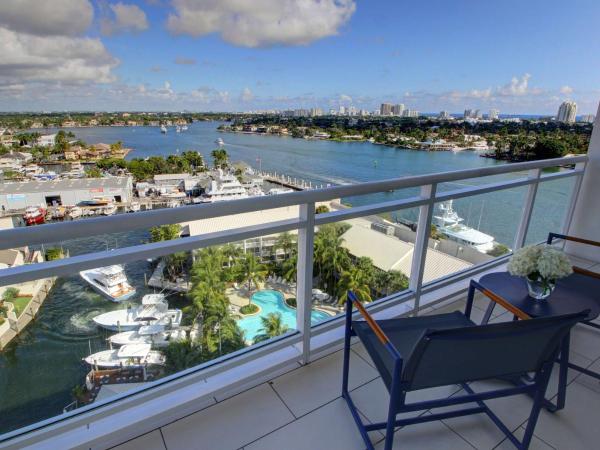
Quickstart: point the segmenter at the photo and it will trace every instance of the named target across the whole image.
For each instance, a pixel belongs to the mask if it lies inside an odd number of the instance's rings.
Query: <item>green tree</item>
[[[348,292],[353,291],[359,300],[366,302],[371,302],[371,289],[364,275],[358,267],[352,267],[342,272],[338,284],[337,294],[340,306],[345,303],[348,297]]]
[[[164,241],[175,239],[179,237],[181,233],[181,225],[177,224],[166,224],[168,225],[155,226],[150,229],[151,238],[151,242],[155,242]]]
[[[103,174],[101,170],[97,167],[92,167],[85,170],[86,178],[102,178]]]
[[[248,291],[251,291],[253,285],[258,287],[260,282],[264,280],[268,273],[266,266],[260,263],[257,257],[252,252],[247,252],[244,257],[240,262],[240,273],[239,277],[240,281],[247,284]]]
[[[63,248],[56,247],[52,247],[54,248],[49,248],[46,250],[45,257],[47,261],[51,261],[59,259],[61,259],[64,257],[64,253],[62,249]]]
[[[291,254],[294,249],[297,248],[296,238],[289,232],[284,232],[279,234],[277,238],[274,246],[274,250],[281,249],[286,257]]]
[[[330,211],[328,207],[325,205],[320,205],[318,206],[317,206],[315,211],[316,213],[317,214],[326,213]]]
[[[12,287],[7,287],[2,295],[2,301],[10,302],[15,300],[19,295],[19,289]]]
[[[288,326],[283,323],[282,319],[282,315],[279,313],[270,313],[265,316],[260,318],[261,322],[262,328],[258,330],[259,334],[255,336],[254,342],[256,343],[264,341],[274,337],[282,335],[288,331]]]
[[[229,162],[228,159],[228,155],[225,149],[216,149],[211,152],[211,156],[213,159],[213,164],[215,168],[220,168],[224,169],[227,168]]]

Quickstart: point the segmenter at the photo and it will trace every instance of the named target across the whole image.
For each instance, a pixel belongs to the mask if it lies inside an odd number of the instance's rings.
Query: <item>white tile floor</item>
[[[149,449],[250,450],[309,449],[344,450],[363,449],[364,445],[346,405],[341,396],[342,351],[338,351],[254,388],[236,395],[194,414],[116,447],[120,450]],[[542,411],[531,449],[559,449],[570,450],[600,448],[600,382],[572,370],[569,375],[569,383],[566,408],[555,414]],[[405,427],[396,431],[394,449],[509,449],[513,447],[485,415],[476,415]],[[352,350],[350,386],[353,398],[366,423],[385,421],[387,392],[364,348],[355,343]],[[578,326],[572,337],[572,362],[600,371],[600,331]],[[522,435],[532,401],[525,396],[491,400],[488,404],[518,437]],[[456,394],[460,389],[452,386],[414,392],[408,400],[423,400]],[[370,435],[376,449],[383,448],[383,434],[375,431]],[[479,298],[475,303],[474,317],[480,317],[487,304]],[[439,308],[437,312],[463,308],[464,301]],[[511,316],[498,310],[494,316],[495,321],[510,320]],[[556,373],[548,389],[551,396],[556,394]],[[487,386],[494,382],[474,383]]]

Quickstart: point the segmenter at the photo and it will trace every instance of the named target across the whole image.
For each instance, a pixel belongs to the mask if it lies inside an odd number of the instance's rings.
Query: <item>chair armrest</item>
[[[355,306],[373,332],[381,343],[388,351],[395,360],[402,360],[402,356],[389,339],[385,333],[364,307],[360,301],[352,291],[348,291],[348,300],[351,304],[350,309],[352,304]]]
[[[595,272],[585,269],[575,266],[572,267],[574,273],[576,273],[595,278],[600,279],[600,273]]]
[[[549,233],[547,241],[547,244],[551,244],[553,239],[555,238],[589,245],[600,247],[600,242],[595,241],[581,238],[573,236],[566,235],[555,233]]]
[[[474,280],[471,280],[471,286],[480,291],[484,295],[497,304],[501,306],[508,311],[520,319],[525,320],[532,318],[523,311],[518,308],[497,294],[485,288],[478,282]]]

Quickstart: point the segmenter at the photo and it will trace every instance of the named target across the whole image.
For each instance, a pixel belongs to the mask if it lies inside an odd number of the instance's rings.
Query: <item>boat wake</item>
[[[74,314],[70,319],[67,328],[66,332],[79,335],[85,334],[86,335],[91,334],[97,332],[97,325],[93,322],[93,318],[106,311],[99,309],[93,309],[91,310]]]

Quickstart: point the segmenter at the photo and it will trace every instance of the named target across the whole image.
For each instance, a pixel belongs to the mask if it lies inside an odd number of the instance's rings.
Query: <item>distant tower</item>
[[[473,110],[471,109],[465,109],[464,112],[464,116],[463,116],[465,119],[473,117]]]
[[[383,116],[388,116],[392,115],[392,104],[388,103],[382,103],[380,107],[380,114]]]
[[[450,115],[448,111],[443,110],[443,111],[440,112],[438,117],[440,118],[438,119],[449,119],[450,117]]]
[[[560,105],[557,116],[557,121],[565,123],[574,123],[576,119],[577,108],[577,104],[572,101],[565,101]]]
[[[489,114],[489,119],[492,120],[497,120],[499,117],[499,110],[497,109],[490,109]]]
[[[395,116],[402,116],[405,109],[405,105],[403,104],[394,104],[392,108],[392,114]]]

